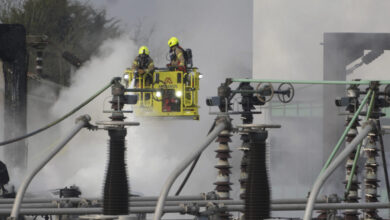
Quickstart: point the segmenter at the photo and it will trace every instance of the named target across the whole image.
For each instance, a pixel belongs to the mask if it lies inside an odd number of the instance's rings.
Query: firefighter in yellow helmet
[[[142,76],[145,80],[145,85],[148,86],[152,83],[152,74],[154,70],[154,63],[152,59],[149,55],[149,51],[148,47],[142,45],[139,49],[138,55],[134,60],[132,65],[132,69],[137,76],[136,77]],[[137,88],[141,87],[140,86],[138,81],[137,78],[135,83]]]
[[[170,52],[170,64],[167,65],[168,67],[175,68],[182,71],[186,71],[186,67],[184,53],[185,53],[184,49],[179,46],[179,42],[177,38],[175,37],[171,37],[168,42],[168,46],[170,47],[169,54]]]

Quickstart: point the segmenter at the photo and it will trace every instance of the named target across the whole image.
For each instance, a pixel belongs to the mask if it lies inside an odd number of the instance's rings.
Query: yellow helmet
[[[139,54],[144,54],[149,55],[149,51],[148,47],[144,46],[141,46],[139,49]]]
[[[172,47],[179,44],[178,38],[174,37],[171,37],[168,42],[169,47]]]

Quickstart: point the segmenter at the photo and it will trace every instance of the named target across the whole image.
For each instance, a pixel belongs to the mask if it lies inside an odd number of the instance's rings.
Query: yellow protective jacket
[[[147,55],[138,55],[134,60],[132,66],[132,70],[135,71],[137,70],[138,71],[142,74],[145,73],[151,73],[154,69],[154,63],[151,57]],[[141,57],[144,56],[146,57]]]
[[[171,61],[170,63],[171,67],[181,67],[185,68],[185,64],[184,51],[181,47],[177,46],[174,46],[170,48],[170,55]]]

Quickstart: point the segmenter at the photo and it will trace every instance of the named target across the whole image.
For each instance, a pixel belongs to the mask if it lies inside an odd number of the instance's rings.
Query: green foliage
[[[44,52],[44,66],[43,73],[51,80],[59,84],[68,85],[72,66],[62,58],[62,53],[67,50],[83,60],[87,60],[95,51],[104,40],[108,38],[118,36],[121,32],[117,24],[118,20],[107,18],[105,10],[99,10],[94,8],[88,3],[83,4],[77,1],[65,0],[0,0],[0,23],[16,23],[23,24],[26,28],[27,34],[34,35],[47,35],[49,43]],[[35,72],[35,49],[29,48],[30,59],[29,72]]]

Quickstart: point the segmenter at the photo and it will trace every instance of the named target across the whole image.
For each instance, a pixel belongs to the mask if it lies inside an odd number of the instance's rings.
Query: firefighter
[[[170,47],[170,52],[169,50],[170,56],[170,64],[167,65],[168,67],[175,68],[182,71],[186,71],[185,54],[185,53],[184,49],[179,46],[179,42],[177,38],[175,37],[171,37],[168,42],[168,46]]]
[[[145,80],[145,86],[149,86],[152,82],[152,76],[155,66],[154,68],[154,63],[152,59],[149,55],[149,51],[148,47],[142,45],[139,49],[139,55],[135,58],[133,62],[132,69],[133,70],[135,74],[136,81],[135,83],[137,88],[140,88],[139,83],[137,78],[140,76]]]

